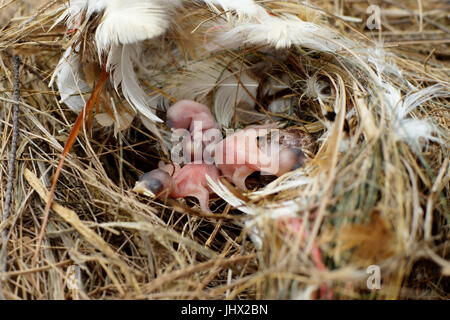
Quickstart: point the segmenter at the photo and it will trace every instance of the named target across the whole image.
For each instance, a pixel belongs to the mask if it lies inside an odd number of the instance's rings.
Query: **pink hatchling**
[[[182,100],[177,102],[168,109],[167,116],[166,125],[174,131],[174,133],[184,138],[183,142],[185,155],[188,161],[194,160],[201,161],[203,160],[203,151],[206,142],[212,141],[219,142],[222,138],[221,133],[218,125],[214,117],[208,107],[202,104],[189,100]]]
[[[215,163],[226,179],[242,190],[247,190],[245,182],[248,176],[254,172],[259,171],[278,176],[302,166],[306,162],[306,157],[300,147],[283,144],[284,140],[280,138],[278,143],[269,137],[270,129],[274,129],[274,125],[262,125],[258,126],[251,126],[236,132],[217,144],[215,148]],[[283,138],[283,131],[277,131]]]
[[[219,177],[220,173],[217,167],[211,164],[188,164],[181,168],[176,164],[161,164],[159,168],[143,174],[137,182],[133,190],[134,191],[154,198],[158,198],[162,199],[169,196],[175,199],[189,197],[193,197],[198,199],[201,209],[206,212],[210,213],[208,204],[209,200],[209,196],[212,192],[208,185],[206,175],[216,181]]]

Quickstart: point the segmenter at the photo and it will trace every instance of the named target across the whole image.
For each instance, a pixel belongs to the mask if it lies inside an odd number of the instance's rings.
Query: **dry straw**
[[[244,1],[241,7],[226,6],[229,1],[174,1],[172,6],[157,12],[146,12],[161,29],[142,29],[145,36],[128,39],[116,31],[110,12],[88,7],[83,11],[66,11],[67,1],[0,1],[0,148],[2,216],[0,231],[9,235],[1,244],[7,259],[0,277],[0,297],[7,299],[266,299],[407,299],[448,299],[449,283],[448,187],[449,183],[449,92],[448,3],[435,1],[377,1],[381,19],[380,29],[370,29],[366,22],[373,21],[366,2],[322,0],[308,6],[297,1]],[[241,193],[226,181],[211,183],[217,194],[211,203],[212,215],[201,212],[194,200],[154,200],[139,196],[130,191],[141,173],[155,169],[160,160],[169,161],[170,139],[164,120],[166,107],[179,99],[194,99],[209,105],[224,128],[239,128],[251,123],[277,122],[280,127],[298,128],[311,134],[316,143],[308,152],[311,159],[306,165],[275,180],[255,175],[248,180],[249,193]],[[53,174],[77,115],[96,83],[103,65],[112,77],[102,91],[100,104],[81,131],[61,171],[37,266],[32,263]],[[14,128],[19,128],[10,216],[2,215],[8,204],[8,160],[12,147]],[[21,57],[18,127],[13,124],[13,55]],[[367,288],[368,266],[377,265],[381,273],[381,289]],[[70,290],[68,268],[79,267],[78,289]],[[105,35],[117,37],[115,42]]]

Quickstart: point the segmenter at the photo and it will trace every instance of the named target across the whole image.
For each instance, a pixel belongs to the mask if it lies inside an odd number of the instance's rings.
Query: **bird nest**
[[[1,190],[3,205],[0,296],[9,299],[343,299],[446,299],[449,291],[448,235],[449,129],[448,105],[449,87],[447,54],[445,4],[420,2],[419,10],[408,1],[379,1],[380,6],[366,12],[369,3],[323,0],[307,6],[296,1],[242,1],[238,7],[228,6],[232,1],[151,1],[159,10],[143,10],[136,0],[117,18],[112,8],[102,8],[100,2],[11,1],[0,17],[1,97]],[[302,167],[276,177],[255,173],[248,178],[246,193],[226,180],[208,181],[215,194],[209,202],[211,213],[200,210],[196,199],[153,199],[133,193],[132,188],[143,173],[157,168],[160,161],[171,163],[171,132],[165,123],[167,107],[182,99],[196,100],[210,107],[222,131],[269,123],[286,130],[299,130],[309,138],[303,150],[309,159]],[[86,112],[84,124],[66,158],[56,185],[54,201],[37,263],[33,261],[52,178],[75,121],[105,72],[108,76],[92,112]],[[15,122],[13,86],[20,87],[17,122]],[[15,81],[13,56],[20,56],[19,74]],[[17,153],[11,145],[16,139]]]

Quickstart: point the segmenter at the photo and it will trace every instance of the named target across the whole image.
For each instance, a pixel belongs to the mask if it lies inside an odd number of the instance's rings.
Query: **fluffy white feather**
[[[144,90],[140,87],[139,82],[133,67],[133,60],[136,60],[140,49],[138,45],[134,44],[130,44],[126,45],[113,45],[110,50],[107,61],[107,71],[111,72],[114,86],[117,92],[120,85],[123,94],[125,98],[135,110],[152,121],[162,122],[154,113],[152,109],[148,107],[148,100],[147,95]]]
[[[85,103],[84,94],[91,94],[92,89],[85,80],[81,72],[80,60],[79,56],[73,53],[70,46],[65,52],[63,56],[60,60],[57,67],[54,72],[50,81],[49,86],[52,86],[55,80],[61,97],[60,103],[65,103],[71,110],[78,112],[82,109]]]
[[[235,196],[220,182],[215,182],[207,176],[208,184],[214,192],[228,203],[243,212],[253,216],[254,218],[246,220],[244,224],[249,233],[250,238],[254,244],[258,249],[262,248],[263,240],[263,232],[262,227],[267,219],[274,219],[290,217],[296,217],[296,214],[299,210],[299,205],[294,201],[288,201],[278,204],[273,204],[267,207],[249,206],[243,201]]]
[[[404,117],[410,113],[419,106],[429,100],[440,97],[450,96],[450,89],[441,84],[437,84],[432,86],[428,87],[406,96],[403,103],[401,113],[397,115],[400,117]]]
[[[243,15],[254,16],[264,11],[262,7],[258,5],[252,0],[201,0],[213,8],[216,4],[220,6],[226,11],[236,11],[239,15]]]
[[[288,178],[280,182],[279,183],[279,179],[272,182],[260,190],[256,191],[251,194],[257,197],[265,197],[290,189],[296,189],[302,186],[309,185],[313,180],[305,175],[304,170],[298,170],[291,173]]]
[[[402,72],[396,64],[391,58],[393,54],[384,50],[383,46],[383,42],[376,42],[374,47],[355,49],[356,52],[360,52],[362,56],[367,57],[368,62],[375,67],[378,77],[373,80],[382,86],[382,75],[396,77],[394,78],[398,80],[405,83],[409,89],[413,90],[416,88],[403,76]]]
[[[72,0],[66,3],[65,3],[61,9],[64,10],[62,14],[58,17],[55,22],[50,29],[53,29],[55,25],[56,25],[65,20],[68,26],[71,27],[76,16],[80,14],[88,5],[88,0]]]
[[[245,221],[245,226],[249,231],[250,238],[257,248],[262,248],[262,240],[263,236],[261,228],[265,219],[276,219],[282,217],[294,217],[296,212],[298,211],[298,206],[296,202],[290,201],[280,204],[273,205],[269,207],[262,208],[257,206],[249,206],[242,200],[237,197],[225,186],[220,181],[216,182],[208,176],[206,176],[210,188],[220,197],[228,203],[242,212],[254,216],[254,218]]]
[[[233,48],[238,47],[245,43],[257,45],[269,45],[277,49],[282,49],[297,45],[316,50],[326,52],[335,52],[341,48],[340,42],[344,41],[343,39],[330,30],[310,22],[306,22],[296,17],[289,15],[278,17],[274,17],[267,14],[260,18],[247,23],[238,24],[230,30],[217,36],[215,43],[218,45]]]
[[[306,80],[306,88],[305,95],[308,97],[317,99],[322,102],[323,101],[329,98],[330,98],[330,94],[328,94],[324,93],[326,88],[330,88],[330,85],[324,81],[319,80],[316,74],[315,76],[309,77]]]
[[[440,140],[432,135],[436,132],[436,128],[427,119],[417,119],[407,118],[407,116],[419,106],[429,100],[437,97],[450,96],[450,92],[448,88],[441,84],[438,84],[431,86],[410,94],[403,98],[402,98],[400,90],[389,83],[385,82],[384,81],[383,86],[385,90],[384,95],[386,108],[391,118],[392,124],[396,139],[405,141],[415,149],[420,146],[420,138],[427,140],[440,142]]]
[[[89,19],[92,14],[100,12],[104,10],[108,1],[106,0],[70,0],[63,6],[65,7],[64,11],[61,15],[55,22],[51,28],[52,28],[59,23],[64,20],[66,20],[66,23],[69,28],[75,27],[77,23],[76,19],[78,18],[83,11],[85,11],[84,19]]]
[[[410,144],[413,148],[417,148],[421,144],[420,138],[422,138],[431,141],[440,142],[439,138],[432,136],[436,131],[435,127],[429,122],[425,120],[417,119],[403,119],[394,130],[395,130],[395,139],[405,141]]]
[[[107,71],[111,73],[111,79],[116,89],[120,86],[125,98],[135,110],[150,120],[155,121],[161,121],[147,105],[147,95],[141,87],[133,68],[135,59],[139,53],[138,42],[156,37],[164,33],[169,25],[171,9],[182,4],[182,0],[174,0],[168,1],[156,0],[71,0],[63,13],[55,24],[66,19],[69,27],[77,26],[76,19],[84,13],[84,19],[89,19],[91,15],[104,11],[103,17],[95,33],[95,40],[98,52],[101,60],[103,53],[107,53]],[[72,97],[73,92],[72,87],[76,86],[85,89],[85,84],[76,77],[80,72],[74,69],[79,66],[79,58],[71,58],[71,69],[75,77],[69,77],[68,66],[68,54],[64,55],[54,75],[57,79],[57,84],[63,98],[72,109],[77,110],[84,104],[80,102],[81,97]]]
[[[236,197],[230,190],[219,181],[216,182],[207,175],[206,177],[208,182],[208,184],[213,191],[224,200],[241,211],[248,214],[255,214],[255,211],[251,208],[246,206],[245,202],[242,200]]]
[[[173,4],[168,1],[170,7],[166,6],[163,1],[141,0],[109,0],[105,9],[103,18],[96,30],[95,39],[99,54],[108,50],[113,45],[126,44],[130,44],[162,35],[168,28],[170,21],[169,9]]]
[[[100,57],[104,52],[108,52],[107,65],[107,70],[112,73],[112,78],[116,91],[120,85],[124,96],[134,109],[150,120],[159,122],[161,121],[148,106],[148,99],[146,94],[139,84],[138,79],[134,71],[134,62],[138,60],[138,56],[140,52],[139,42],[157,37],[163,34],[169,26],[171,10],[182,4],[181,0],[164,1],[162,0],[134,0],[130,1],[118,0],[109,0],[105,8],[104,15],[101,22],[97,28],[95,38],[98,52]]]
[[[223,69],[213,61],[202,61],[196,63],[185,65],[185,73],[175,73],[170,75],[166,82],[174,84],[173,87],[165,89],[167,92],[178,99],[188,99],[206,103],[205,98],[215,87],[219,79]]]
[[[252,96],[256,97],[258,86],[258,82],[249,76],[245,69],[239,74],[239,71],[234,74],[223,67],[218,61],[214,60],[205,61],[186,66],[186,73],[174,76],[169,82],[176,84],[176,87],[166,89],[170,94],[179,99],[188,99],[209,104],[206,98],[209,94],[213,92],[213,103],[216,120],[223,126],[229,126],[234,113],[235,105],[242,103],[255,104]],[[236,66],[236,70],[240,69],[240,66]]]
[[[225,127],[229,127],[231,121],[233,117],[235,106],[241,103],[247,103],[253,106],[258,87],[258,82],[250,77],[245,71],[238,75],[235,75],[228,71],[227,70],[217,85],[217,89],[214,95],[214,111],[218,123]],[[240,83],[238,80],[239,77]]]
[[[208,185],[216,194],[228,203],[242,212],[257,216],[257,219],[262,219],[267,218],[276,219],[282,217],[296,217],[296,213],[300,207],[300,203],[296,201],[291,200],[280,203],[270,204],[266,207],[246,204],[244,201],[237,197],[224,185],[220,181],[216,182],[207,176]],[[246,196],[256,199],[260,199],[267,195],[256,195],[254,192]]]

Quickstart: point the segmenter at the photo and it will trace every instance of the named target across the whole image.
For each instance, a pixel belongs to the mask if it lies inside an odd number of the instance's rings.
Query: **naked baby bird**
[[[201,210],[210,213],[209,206],[209,196],[213,193],[208,185],[206,177],[207,175],[214,180],[218,180],[220,173],[217,167],[211,164],[188,164],[181,168],[176,164],[165,164],[161,163],[159,168],[146,173],[142,175],[132,191],[146,195],[152,198],[156,198],[163,199],[168,196],[176,199],[190,197],[198,199]]]
[[[177,198],[194,197],[198,199],[201,209],[206,212],[210,212],[208,204],[209,200],[209,196],[212,192],[207,183],[207,175],[215,181],[219,178],[220,173],[217,167],[213,163],[203,163],[203,150],[205,146],[203,139],[205,132],[213,129],[219,133],[221,139],[219,128],[211,112],[207,106],[190,100],[181,100],[170,107],[167,112],[167,118],[166,122],[167,126],[182,137],[184,146],[183,150],[187,155],[186,159],[188,163],[182,167],[178,164],[168,164],[160,163],[159,168],[151,171],[142,175],[133,190],[139,193],[152,197],[163,198],[167,196]],[[198,162],[190,163],[192,160],[199,160]],[[198,155],[200,155],[198,159],[193,158]]]
[[[215,162],[217,166],[221,171],[225,178],[231,182],[237,187],[242,190],[247,190],[245,182],[248,176],[257,171],[279,176],[285,173],[303,166],[307,158],[299,145],[293,145],[291,139],[285,139],[287,132],[282,130],[271,131],[270,129],[275,129],[274,125],[262,125],[258,126],[250,126],[236,132],[217,144],[215,148]],[[279,134],[278,140],[268,136],[272,133]]]
[[[186,160],[187,163],[196,159],[196,163],[203,161],[203,152],[206,145],[212,141],[217,142],[222,140],[220,129],[214,117],[208,107],[194,101],[186,100],[182,100],[177,102],[168,109],[167,116],[166,125],[173,130],[174,134],[183,138],[183,156]]]
[[[202,153],[205,148],[211,148],[211,152],[213,163],[206,163],[202,157],[199,162],[186,164],[182,167],[178,164],[168,164],[160,163],[159,168],[142,175],[133,190],[153,198],[163,198],[169,196],[175,198],[184,198],[189,196],[197,198],[203,211],[210,212],[208,204],[209,197],[212,192],[208,184],[206,175],[216,181],[221,175],[241,190],[247,190],[245,182],[248,176],[254,172],[259,171],[278,176],[302,166],[307,158],[301,149],[305,141],[300,130],[271,130],[276,128],[275,124],[249,126],[230,135],[223,140],[218,125],[208,107],[194,101],[182,100],[170,107],[167,112],[167,125],[174,130],[183,130],[188,133],[186,147],[190,158],[196,152]],[[203,135],[209,130],[213,130],[221,136],[208,144],[202,137],[198,142],[192,137],[197,134]],[[275,132],[279,137],[271,136]]]

